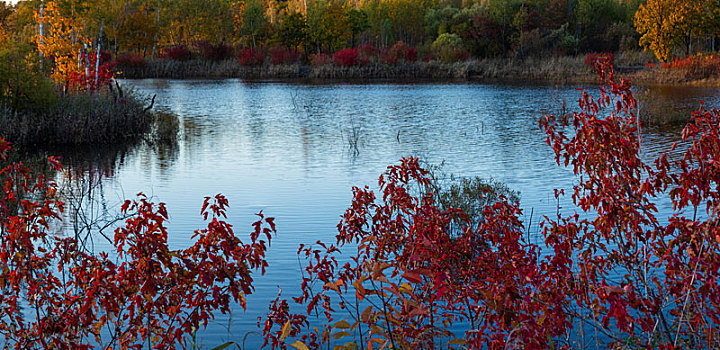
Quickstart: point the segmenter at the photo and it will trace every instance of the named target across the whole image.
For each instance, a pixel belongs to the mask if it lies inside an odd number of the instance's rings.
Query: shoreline
[[[380,81],[409,82],[467,81],[474,82],[543,83],[577,84],[588,83],[597,83],[597,76],[591,67],[585,65],[581,56],[571,56],[543,58],[471,60],[453,63],[444,63],[436,61],[424,62],[407,62],[396,64],[373,63],[365,65],[347,66],[338,66],[331,64],[312,66],[307,64],[242,66],[234,59],[214,62],[203,60],[176,61],[161,59],[148,60],[145,66],[118,67],[116,77],[120,79],[211,79],[234,78],[253,80],[278,80],[316,83],[346,81],[344,82],[376,82]],[[701,78],[693,77],[689,72],[677,69],[617,64],[616,70],[635,85],[658,86],[675,86],[720,87],[720,70],[717,75]]]

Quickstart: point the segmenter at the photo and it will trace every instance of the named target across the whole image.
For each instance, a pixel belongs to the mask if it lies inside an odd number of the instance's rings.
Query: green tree
[[[706,19],[704,20],[705,26],[705,31],[710,37],[710,45],[709,50],[713,52],[717,50],[716,42],[720,34],[720,0],[711,0],[709,4],[709,9],[706,13]]]
[[[0,42],[0,107],[6,107],[16,111],[24,111],[42,108],[50,108],[55,100],[54,85],[45,75],[40,68],[39,59],[36,52],[32,50],[30,44],[16,42],[10,40],[4,43]]]
[[[298,12],[294,12],[285,17],[279,29],[279,36],[282,43],[287,47],[296,50],[298,46],[302,45],[305,43],[307,36],[307,30],[308,26],[304,16]]]
[[[500,37],[503,51],[503,55],[507,54],[509,43],[512,32],[511,26],[515,15],[514,5],[514,1],[500,0],[488,0],[485,4],[487,13],[490,20],[496,24],[500,31]]]
[[[252,42],[252,46],[254,49],[257,45],[256,40],[267,23],[267,18],[265,14],[265,10],[261,2],[257,0],[246,0],[246,6],[242,14],[242,21],[243,25],[242,30],[242,35],[250,35]]]
[[[613,43],[609,40],[608,31],[612,24],[624,21],[624,15],[617,0],[577,0],[576,16],[580,37],[579,35],[581,49],[587,51],[613,51]]]
[[[432,43],[432,50],[442,62],[454,62],[459,59],[464,51],[462,40],[457,34],[443,33]]]
[[[425,29],[424,22],[426,9],[431,6],[430,1],[416,0],[387,0],[387,17],[392,24],[392,31],[393,37],[391,43],[398,41],[402,41],[411,45],[415,45],[424,40]]]
[[[344,46],[346,41],[350,36],[350,25],[346,11],[342,2],[337,0],[313,0],[308,2],[308,11],[307,20],[309,28],[308,31],[308,38],[310,43],[318,52],[325,48],[331,51],[334,51]]]
[[[356,41],[363,32],[370,27],[368,20],[368,15],[364,11],[355,9],[350,9],[347,14],[351,33],[351,46],[356,46]]]
[[[527,26],[529,15],[527,7],[523,5],[516,13],[513,19],[512,25],[517,32],[517,40],[516,40],[519,51],[520,58],[523,59],[525,54],[524,52],[523,43],[525,39],[524,35],[525,33],[525,27]]]
[[[4,1],[0,1],[0,27],[4,27],[6,23],[7,19],[14,11],[14,6]]]

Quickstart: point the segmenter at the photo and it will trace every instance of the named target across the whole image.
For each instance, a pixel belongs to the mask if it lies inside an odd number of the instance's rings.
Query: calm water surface
[[[540,216],[553,214],[557,210],[552,189],[571,187],[575,178],[569,170],[558,167],[538,125],[538,119],[542,114],[558,112],[563,100],[572,108],[578,96],[577,87],[447,84],[302,85],[272,82],[250,83],[237,80],[192,81],[137,80],[122,82],[144,95],[157,94],[156,106],[180,115],[181,131],[177,147],[165,150],[141,145],[116,161],[110,176],[103,180],[104,199],[112,206],[140,191],[167,204],[170,215],[171,245],[177,248],[188,245],[193,230],[204,227],[199,210],[204,197],[222,193],[230,200],[229,220],[241,237],[251,230],[250,224],[260,210],[276,219],[278,234],[267,255],[270,265],[266,275],[255,280],[256,292],[249,297],[247,311],[237,308],[232,316],[219,315],[201,336],[203,345],[209,347],[231,340],[241,341],[248,332],[256,331],[256,321],[281,288],[285,299],[297,295],[300,273],[295,253],[299,244],[333,239],[339,218],[350,202],[352,186],[376,185],[378,174],[404,156],[414,155],[434,164],[445,163],[444,171],[461,176],[478,176],[499,180],[520,193],[527,224],[533,212],[531,233],[536,233]],[[643,151],[648,158],[667,149],[677,138],[679,129],[644,131]],[[717,107],[718,89],[696,89],[689,92],[663,92],[667,99],[678,98],[677,104],[693,105],[702,100]],[[249,334],[246,345],[252,348],[259,344],[259,335]],[[572,207],[568,198],[559,203],[566,210]]]

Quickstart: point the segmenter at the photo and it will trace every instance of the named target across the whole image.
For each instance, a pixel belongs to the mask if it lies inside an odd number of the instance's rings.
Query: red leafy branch
[[[3,196],[0,200],[0,258],[3,268],[0,272],[0,307],[4,316],[0,319],[0,332],[7,346],[19,349],[46,348],[76,349],[99,345],[112,348],[141,348],[145,346],[161,349],[185,347],[187,338],[214,317],[215,312],[229,313],[231,303],[239,303],[245,308],[246,296],[253,293],[253,272],[264,273],[267,263],[265,255],[275,227],[273,219],[260,214],[247,243],[236,236],[231,225],[225,221],[228,200],[221,195],[205,199],[201,213],[208,223],[207,228],[195,231],[193,245],[185,249],[171,250],[168,245],[167,210],[163,203],[156,205],[140,194],[137,200],[124,202],[121,210],[130,217],[115,232],[116,258],[110,258],[108,253],[92,254],[76,240],[52,232],[52,222],[61,219],[63,204],[57,197],[56,184],[43,176],[37,176],[21,163],[7,163],[8,143],[0,140],[0,157],[4,163],[0,173],[3,184]]]

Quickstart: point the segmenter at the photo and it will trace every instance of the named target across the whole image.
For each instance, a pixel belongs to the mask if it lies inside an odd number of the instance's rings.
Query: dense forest
[[[44,36],[52,35],[64,25],[64,35],[74,41],[83,41],[91,47],[98,45],[115,55],[129,53],[150,57],[188,58],[195,53],[211,59],[228,58],[244,49],[281,48],[305,58],[323,53],[331,54],[345,48],[386,51],[402,41],[396,50],[417,52],[400,58],[453,61],[469,58],[575,55],[580,53],[630,51],[643,47],[654,52],[660,61],[669,61],[675,56],[686,56],[699,52],[714,52],[720,30],[720,0],[677,1],[667,0],[364,0],[351,1],[329,0],[176,0],[27,0],[14,5],[0,2],[1,37],[10,37],[21,42],[36,42],[44,23]]]

